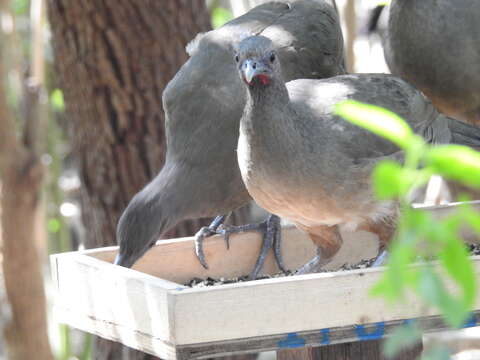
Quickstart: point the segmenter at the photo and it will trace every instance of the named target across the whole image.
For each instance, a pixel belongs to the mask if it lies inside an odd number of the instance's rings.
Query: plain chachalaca
[[[369,31],[378,31],[382,39],[386,61],[392,73],[408,81],[427,95],[438,110],[447,115],[480,127],[480,74],[478,70],[480,62],[480,0],[424,0],[420,1],[408,0],[392,0],[386,12],[381,5],[375,9],[370,20]],[[454,199],[462,193],[466,193],[473,198],[479,198],[480,193],[455,183],[448,182],[448,186]],[[439,193],[434,200],[439,201]]]
[[[385,58],[392,74],[402,77],[422,91],[443,114],[480,126],[480,73],[479,69],[480,59],[480,1],[476,0],[392,0],[389,7],[388,22],[386,29],[378,28],[383,43]],[[369,28],[370,32],[376,30],[382,7],[378,7],[374,10]]]
[[[244,40],[239,44],[235,60],[247,94],[246,108],[240,122],[240,133],[237,152],[242,177],[251,196],[259,205],[272,213],[293,221],[298,227],[306,231],[318,248],[318,255],[301,269],[302,273],[316,270],[328,262],[343,244],[339,228],[360,229],[378,234],[380,249],[384,248],[394,231],[398,204],[394,201],[379,201],[374,196],[371,183],[371,172],[378,162],[385,159],[402,160],[403,152],[392,143],[364,129],[348,123],[334,113],[335,104],[350,99],[383,107],[395,112],[407,121],[411,127],[429,143],[456,143],[474,146],[480,145],[480,129],[440,114],[423,94],[401,79],[390,75],[374,74],[343,75],[321,80],[303,79],[285,82],[281,69],[281,53],[277,52],[274,44],[266,37],[254,36]]]
[[[187,47],[190,57],[167,86],[163,94],[163,104],[166,116],[167,151],[165,165],[158,175],[132,199],[120,219],[117,230],[117,237],[120,247],[117,264],[129,267],[147,251],[164,232],[181,220],[226,214],[252,201],[242,181],[236,157],[239,123],[245,104],[245,93],[231,60],[234,45],[240,40],[253,34],[263,34],[272,40],[282,55],[282,62],[285,79],[328,77],[343,73],[343,40],[337,13],[330,2],[321,0],[294,0],[270,2],[255,8],[218,29],[200,35]],[[211,227],[200,231],[198,239],[215,232],[226,216],[216,217]],[[264,226],[271,244],[274,228],[279,222],[275,216]],[[251,276],[256,277],[268,247],[268,240]],[[198,253],[204,265],[203,253],[198,246]],[[251,229],[255,226],[244,226],[243,230]],[[278,230],[275,237],[278,241]]]

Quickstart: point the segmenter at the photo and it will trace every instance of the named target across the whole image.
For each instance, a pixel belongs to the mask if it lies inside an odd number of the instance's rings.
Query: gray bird
[[[405,79],[426,94],[440,111],[448,115],[472,124],[480,125],[480,0],[392,0],[390,5],[387,29],[379,29],[382,36],[386,61],[392,73]],[[376,30],[381,8],[375,8],[370,26],[370,31]]]
[[[200,35],[187,47],[190,57],[167,86],[163,94],[163,104],[166,116],[167,155],[164,167],[152,181],[133,198],[120,219],[117,230],[117,236],[120,246],[117,264],[129,267],[147,251],[164,232],[181,220],[227,214],[252,200],[242,181],[236,157],[239,123],[245,104],[245,92],[235,72],[235,66],[231,60],[235,43],[253,34],[262,34],[271,39],[281,54],[285,78],[289,80],[300,78],[323,78],[343,73],[343,40],[337,13],[330,2],[320,0],[272,1],[255,8],[218,29]],[[221,216],[208,228],[201,230],[198,236],[198,255],[206,267],[201,246],[202,238],[215,232],[226,216]],[[260,258],[252,274],[253,278],[258,272],[268,247],[268,241],[265,241]],[[264,227],[268,235],[278,222],[278,218],[274,217]],[[255,226],[243,226],[241,230],[251,229]],[[266,239],[272,242],[272,234]]]
[[[430,143],[456,143],[474,146],[480,145],[480,129],[440,114],[423,94],[401,79],[390,75],[374,74],[343,75],[321,80],[303,79],[285,82],[281,68],[281,54],[267,37],[254,36],[244,40],[239,44],[235,59],[247,96],[246,108],[240,122],[240,133],[237,152],[242,178],[252,198],[261,206],[272,213],[293,221],[299,228],[306,231],[318,248],[318,255],[299,272],[311,272],[328,263],[341,247],[342,241],[339,228],[360,229],[378,234],[382,251],[393,234],[398,205],[395,201],[378,201],[373,195],[371,180],[371,171],[379,161],[386,159],[402,160],[403,154],[394,144],[368,131],[347,122],[333,112],[338,102],[350,99],[387,108],[404,118],[415,131]]]

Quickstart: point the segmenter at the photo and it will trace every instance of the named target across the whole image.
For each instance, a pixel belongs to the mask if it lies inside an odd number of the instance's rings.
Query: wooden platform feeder
[[[427,330],[438,330],[446,327],[435,313],[427,313],[415,299],[405,308],[391,308],[381,299],[369,297],[369,290],[382,274],[382,268],[331,272],[277,278],[200,288],[189,288],[182,285],[195,277],[229,278],[247,274],[252,269],[260,247],[260,237],[255,232],[232,236],[229,251],[221,237],[212,237],[205,241],[206,257],[210,267],[205,271],[195,258],[192,238],[186,238],[161,241],[130,270],[111,264],[117,252],[116,247],[58,254],[51,257],[52,269],[56,288],[55,315],[60,322],[165,359],[199,359],[227,355],[376,339],[380,339],[389,333],[394,326],[422,315],[419,320]],[[377,250],[376,236],[369,232],[343,233],[346,243],[331,265],[333,269],[347,262],[351,263],[374,256]],[[314,254],[313,244],[303,233],[291,227],[283,229],[283,254],[288,267],[294,269],[309,260]],[[455,205],[428,208],[432,212],[441,216],[449,212]],[[270,254],[263,272],[272,274],[278,272]],[[480,325],[480,311],[476,310],[468,326]],[[480,256],[474,256],[475,271],[480,279]],[[479,240],[465,232],[464,237],[470,241]],[[480,209],[480,202],[475,202],[474,206]],[[480,298],[475,307],[480,310]]]

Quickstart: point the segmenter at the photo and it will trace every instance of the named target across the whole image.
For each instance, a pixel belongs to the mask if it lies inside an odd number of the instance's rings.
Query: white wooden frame
[[[420,317],[426,329],[437,330],[445,327],[434,313],[425,311],[419,302],[413,299],[403,308],[391,308],[380,299],[369,296],[369,290],[382,274],[382,268],[341,271],[270,279],[201,288],[187,288],[181,284],[193,277],[231,277],[247,274],[253,265],[260,246],[259,234],[247,233],[231,237],[231,250],[227,250],[221,237],[211,237],[204,243],[209,270],[203,269],[194,256],[192,238],[161,241],[138,262],[132,270],[110,264],[118,249],[114,247],[52,255],[51,260],[57,295],[55,305],[55,314],[60,322],[166,359],[198,359],[237,353],[252,352],[380,338],[386,335],[392,327],[406,320]],[[308,260],[314,253],[313,245],[304,234],[293,228],[284,228],[283,233],[283,252],[288,267],[295,268]],[[376,250],[376,240],[373,234],[362,232],[344,234],[347,244],[336,260],[337,265],[343,263],[350,253],[358,254],[364,249],[372,257]],[[433,207],[429,210],[441,216],[451,210],[455,205]],[[266,272],[273,273],[278,272],[270,255],[265,268]],[[476,311],[469,326],[479,325],[480,311]],[[480,255],[473,258],[477,273],[480,277]],[[467,240],[476,241],[472,234],[464,233]],[[480,298],[474,307],[480,310]],[[474,206],[479,207],[480,202],[474,202]]]

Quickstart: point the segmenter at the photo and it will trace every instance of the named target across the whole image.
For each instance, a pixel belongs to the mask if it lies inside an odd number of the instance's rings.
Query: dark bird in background
[[[369,28],[371,32],[378,31],[382,37],[386,61],[392,73],[406,80],[425,93],[437,108],[447,115],[480,126],[480,0],[392,0],[389,8],[388,21],[377,22],[384,17],[382,6],[375,8],[370,19]]]
[[[259,205],[272,213],[290,220],[307,233],[318,248],[318,255],[298,271],[302,273],[314,271],[329,262],[343,244],[339,228],[366,230],[378,234],[381,251],[394,233],[398,204],[394,201],[378,201],[372,192],[371,173],[378,161],[388,159],[402,161],[403,153],[396,145],[368,131],[347,122],[333,112],[338,102],[350,99],[383,107],[395,112],[407,121],[411,127],[429,143],[455,143],[473,146],[480,146],[480,129],[440,114],[423,94],[401,79],[390,75],[374,74],[343,75],[321,80],[303,79],[286,82],[281,67],[282,55],[268,38],[261,36],[254,36],[244,40],[239,44],[235,60],[239,77],[244,83],[247,99],[246,107],[240,122],[240,132],[237,154],[242,177],[249,193]]]
[[[239,123],[246,102],[246,93],[237,75],[233,61],[234,45],[244,38],[254,34],[261,34],[272,40],[281,55],[284,78],[288,80],[303,78],[324,78],[343,73],[343,41],[338,16],[331,2],[319,0],[299,0],[295,1],[277,1],[258,6],[244,15],[233,20],[220,28],[198,36],[187,48],[190,58],[170,82],[163,93],[163,104],[166,115],[167,152],[165,165],[158,175],[132,199],[119,221],[117,232],[120,249],[115,263],[129,268],[155,243],[158,237],[181,220],[226,214],[252,201],[242,181],[236,157]],[[217,217],[209,228],[201,230],[197,236],[200,244],[203,237],[214,233],[226,216]],[[254,278],[260,268],[268,246],[263,246],[261,256],[252,274]],[[278,218],[274,217],[264,228],[273,229],[278,222]],[[206,265],[202,250],[199,245],[198,251],[202,264]],[[274,239],[279,240],[277,231]],[[241,229],[254,228],[246,226]]]

